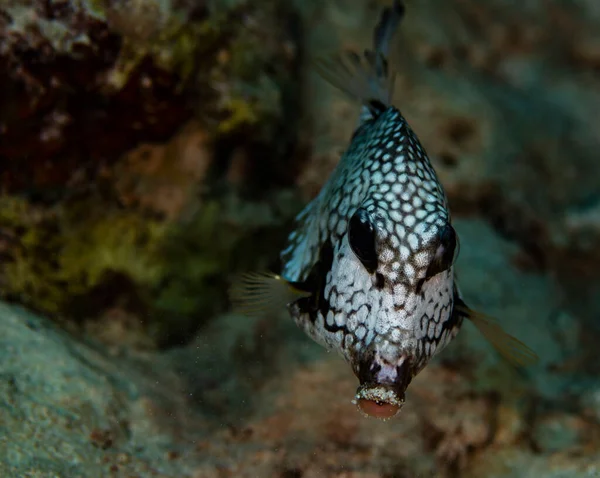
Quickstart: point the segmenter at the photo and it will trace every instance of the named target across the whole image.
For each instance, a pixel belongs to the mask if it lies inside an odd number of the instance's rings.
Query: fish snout
[[[360,383],[353,401],[362,413],[368,416],[381,419],[388,419],[398,414],[405,401],[405,392],[413,376],[411,362],[406,356],[402,356],[396,363],[390,363],[375,356],[360,362],[357,373]]]

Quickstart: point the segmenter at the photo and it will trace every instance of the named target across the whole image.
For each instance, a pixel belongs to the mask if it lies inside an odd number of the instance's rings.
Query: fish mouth
[[[364,416],[386,420],[398,415],[405,401],[404,395],[399,395],[392,387],[381,384],[365,384],[358,387],[353,402]]]

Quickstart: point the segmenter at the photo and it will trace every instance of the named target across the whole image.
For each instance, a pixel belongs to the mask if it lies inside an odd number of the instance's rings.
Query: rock
[[[76,2],[23,0],[0,3],[0,84],[0,201],[1,297],[25,305],[72,327],[100,333],[106,342],[148,348],[187,341],[197,327],[226,307],[226,286],[230,278],[221,271],[234,272],[230,259],[243,268],[249,257],[235,259],[238,239],[250,248],[255,233],[273,238],[272,244],[259,240],[268,254],[256,253],[252,269],[272,260],[284,233],[267,230],[293,216],[297,210],[285,206],[285,188],[293,177],[301,87],[298,73],[300,56],[297,11],[286,1],[270,0],[259,5],[236,2],[105,0]]]
[[[457,260],[457,276],[464,299],[470,307],[500,320],[504,330],[518,338],[538,354],[539,361],[525,370],[517,372],[494,352],[491,346],[468,320],[463,326],[460,334],[448,347],[445,353],[446,360],[467,361],[470,365],[475,387],[480,390],[498,393],[503,396],[517,399],[528,390],[533,390],[551,400],[569,394],[560,366],[581,353],[580,344],[578,340],[580,324],[577,317],[564,313],[561,297],[556,293],[556,285],[546,276],[521,271],[515,258],[519,250],[517,243],[502,240],[485,221],[469,220],[457,220],[455,226],[460,239],[460,254]],[[577,388],[576,382],[570,382],[567,386]]]
[[[156,373],[126,364],[118,357],[110,357],[104,352],[78,342],[47,321],[18,308],[0,304],[0,421],[4,430],[0,445],[0,453],[3,457],[0,467],[0,474],[5,477],[36,476],[110,476],[112,472],[124,476],[150,476],[158,471],[165,477],[190,476],[177,460],[168,460],[169,453],[178,450],[178,445],[162,425],[167,422],[170,429],[178,428],[177,422],[190,420],[201,426],[198,417],[176,417],[186,408],[184,395],[174,392],[180,388],[176,375]]]
[[[7,67],[1,72],[3,108],[0,112],[0,179],[3,189],[16,192],[32,191],[50,201],[64,196],[64,188],[82,180],[81,175],[95,173],[119,161],[121,155],[142,142],[166,142],[192,115],[202,120],[204,129],[210,124],[218,124],[210,136],[236,135],[239,150],[246,147],[261,145],[277,131],[280,141],[277,147],[284,149],[295,139],[295,130],[280,128],[281,119],[292,127],[288,107],[295,104],[286,91],[299,88],[295,75],[297,56],[295,30],[287,28],[295,19],[295,12],[285,4],[275,1],[266,2],[259,8],[247,8],[239,3],[217,2],[209,8],[207,2],[115,0],[72,2],[21,1],[0,3],[0,58]],[[265,64],[273,65],[267,73],[264,68]]]
[[[600,457],[597,453],[592,452],[583,456],[569,456],[561,455],[549,458],[545,455],[536,455],[523,448],[515,448],[491,453],[482,453],[472,462],[470,467],[463,477],[468,478],[474,478],[483,476],[491,478],[536,478],[540,477],[549,478],[592,478],[598,476],[600,469],[598,465]]]
[[[547,452],[566,451],[577,446],[582,439],[581,435],[585,427],[585,423],[581,417],[571,415],[563,413],[556,413],[545,416],[534,425],[533,438],[536,444],[542,451]]]
[[[5,431],[0,442],[0,475],[8,478],[24,476],[158,476],[171,477],[226,476],[444,476],[459,471],[465,476],[573,476],[592,476],[598,434],[578,414],[541,415],[532,429],[527,404],[541,399],[559,406],[558,388],[576,394],[565,376],[537,370],[542,376],[536,381],[529,375],[519,379],[467,325],[456,340],[412,382],[398,420],[383,422],[364,418],[351,402],[358,382],[342,358],[331,356],[305,336],[285,314],[258,320],[228,314],[208,323],[189,345],[165,351],[133,352],[76,339],[49,321],[15,306],[0,304],[0,421]],[[512,287],[529,289],[528,299],[514,302],[506,325],[518,336],[529,340],[523,317],[528,317],[533,328],[544,316],[533,314],[548,306],[549,283],[506,265],[514,246],[498,238],[482,221],[457,221],[463,244],[460,269],[470,299],[493,309],[501,299],[512,298]],[[577,431],[577,439],[567,441],[581,453],[571,457],[562,450],[567,434],[548,435],[555,423]],[[563,346],[551,341],[552,328],[531,345],[544,344],[549,353],[561,355]],[[541,448],[533,450],[526,437],[533,436]]]

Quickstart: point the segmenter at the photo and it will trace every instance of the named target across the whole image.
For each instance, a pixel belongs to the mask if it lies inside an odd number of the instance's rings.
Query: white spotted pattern
[[[297,228],[289,237],[289,244],[281,255],[284,264],[282,274],[287,280],[300,282],[306,279],[321,257],[330,257],[330,268],[323,278],[320,301],[314,309],[304,311],[295,303],[291,308],[292,314],[299,325],[315,340],[339,351],[352,365],[355,372],[366,351],[375,351],[375,359],[388,364],[401,363],[404,357],[410,357],[415,374],[426,364],[431,355],[440,351],[458,331],[460,319],[453,320],[454,275],[453,267],[424,282],[425,275],[437,248],[441,231],[450,221],[446,196],[435,172],[417,138],[397,109],[389,107],[359,127],[336,169],[318,195],[297,217]],[[375,270],[368,270],[351,247],[348,238],[348,227],[359,209],[374,229],[377,261]],[[329,255],[319,256],[326,249]]]

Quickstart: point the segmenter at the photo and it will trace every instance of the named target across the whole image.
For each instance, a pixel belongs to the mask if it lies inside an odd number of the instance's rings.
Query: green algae
[[[14,232],[18,240],[1,269],[5,284],[0,295],[66,322],[97,319],[103,315],[103,308],[120,307],[122,302],[92,299],[99,289],[106,290],[115,276],[126,279],[132,288],[122,293],[134,293],[136,306],[142,304],[132,315],[141,317],[148,332],[158,340],[173,330],[190,331],[226,305],[227,271],[252,268],[263,257],[276,255],[277,249],[270,245],[273,232],[265,233],[275,219],[260,205],[244,217],[218,199],[195,203],[196,213],[185,221],[180,218],[167,221],[145,213],[135,207],[117,206],[99,197],[73,201],[62,201],[51,207],[36,205],[15,196],[0,196],[0,228]],[[111,94],[119,92],[141,73],[149,59],[155,67],[174,75],[191,100],[200,104],[191,106],[213,140],[249,126],[252,141],[270,136],[266,132],[282,116],[280,87],[288,70],[278,59],[285,56],[281,45],[264,26],[279,19],[273,10],[274,3],[268,2],[259,8],[248,2],[221,2],[206,16],[192,19],[187,11],[175,9],[169,0],[123,2],[116,0],[88,0],[82,4],[92,21],[105,24],[121,41],[118,57],[103,77],[103,86]],[[248,258],[245,250],[258,242],[257,254]],[[96,304],[98,308],[73,306],[74,302]],[[267,219],[255,223],[257,214]],[[116,192],[108,185],[110,195]]]
[[[72,298],[88,293],[102,281],[108,272],[122,273],[140,285],[152,285],[161,277],[162,271],[156,264],[157,249],[166,228],[165,224],[143,217],[134,211],[118,210],[105,210],[99,205],[83,204],[71,209],[62,209],[53,213],[44,213],[23,201],[12,197],[2,197],[0,201],[0,227],[19,231],[19,246],[12,250],[12,260],[3,265],[7,283],[5,295],[16,297],[36,309],[55,315],[64,313]]]
[[[107,207],[93,202],[79,202],[73,205],[64,204],[56,211],[42,213],[26,202],[12,197],[1,197],[0,202],[0,228],[19,231],[19,246],[13,249],[11,260],[4,264],[3,272],[7,284],[2,293],[36,310],[52,315],[59,321],[92,320],[99,318],[105,310],[118,305],[110,302],[101,303],[99,311],[85,307],[85,316],[73,317],[74,303],[93,302],[96,289],[109,287],[115,275],[125,277],[132,286],[131,294],[140,302],[145,331],[158,345],[184,341],[201,325],[226,306],[226,293],[228,282],[236,271],[258,268],[261,260],[276,254],[277,249],[273,247],[273,227],[280,223],[266,204],[227,204],[215,199],[201,203],[194,214],[184,222],[168,222],[145,216],[138,211]],[[257,252],[250,256],[244,252],[250,247]]]
[[[236,3],[226,8],[222,5],[206,18],[198,21],[189,21],[184,11],[171,10],[168,1],[152,8],[146,7],[142,27],[131,25],[129,17],[131,10],[123,8],[107,7],[108,24],[122,36],[122,47],[118,58],[107,79],[108,86],[119,91],[128,81],[131,75],[145,58],[151,58],[157,67],[178,76],[180,89],[190,85],[201,90],[210,89],[223,92],[216,106],[221,118],[215,133],[226,134],[243,126],[254,125],[278,115],[281,108],[279,96],[273,93],[278,87],[262,72],[271,59],[274,50],[265,48],[263,34],[259,29],[247,27],[242,22],[235,20],[238,10],[245,5]],[[219,62],[219,53],[227,59]]]

